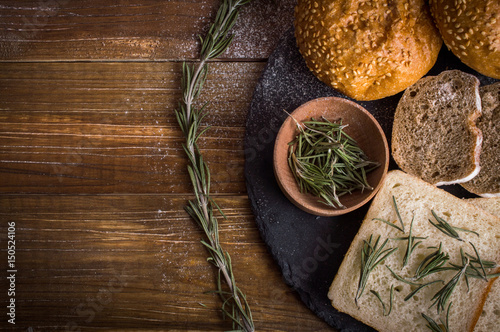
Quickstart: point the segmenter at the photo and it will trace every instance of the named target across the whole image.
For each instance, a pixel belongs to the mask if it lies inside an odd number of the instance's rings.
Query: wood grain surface
[[[226,331],[232,326],[221,318],[219,297],[206,292],[215,288],[215,270],[206,262],[207,252],[200,243],[203,234],[185,212],[184,207],[192,194],[186,170],[187,162],[182,149],[183,138],[175,120],[174,111],[181,97],[180,82],[182,61],[196,59],[199,49],[197,35],[205,33],[219,4],[218,0],[163,1],[143,0],[0,0],[0,276],[1,330],[39,331]],[[257,331],[326,331],[331,329],[304,306],[293,291],[284,282],[257,230],[247,197],[243,172],[245,120],[253,90],[270,54],[282,33],[291,26],[294,0],[255,0],[243,9],[234,31],[234,43],[221,59],[210,64],[210,73],[199,103],[209,102],[204,125],[211,126],[199,143],[211,169],[213,194],[229,220],[220,220],[221,245],[231,254],[239,287],[245,292],[253,312]],[[9,286],[8,241],[9,223],[15,223],[15,281],[16,325],[8,323]]]

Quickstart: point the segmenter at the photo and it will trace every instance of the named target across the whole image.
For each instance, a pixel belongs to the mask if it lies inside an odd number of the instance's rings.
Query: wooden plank
[[[31,326],[37,330],[94,330],[100,328],[129,329],[140,328],[144,329],[223,330],[230,327],[221,320],[219,309],[221,304],[216,295],[203,293],[215,287],[214,268],[206,262],[207,252],[200,243],[203,234],[183,210],[188,195],[0,195],[0,219],[16,223],[16,288],[17,320],[25,327]],[[285,285],[276,266],[268,254],[254,223],[247,196],[216,197],[228,217],[227,221],[220,221],[220,236],[223,247],[231,253],[238,285],[248,296],[258,331],[291,331],[300,326],[301,331],[327,330],[326,324],[306,309],[290,288]],[[0,223],[0,237],[5,240],[7,231],[6,223]],[[0,286],[6,290],[6,270],[2,268]],[[1,249],[2,262],[6,260],[6,249]]]
[[[199,45],[197,35],[205,33],[214,16],[220,2],[215,0],[188,1],[124,0],[117,2],[111,2],[103,0],[3,0],[0,5],[0,60],[117,60],[122,59],[145,60],[164,60],[197,58]],[[292,26],[293,8],[295,1],[289,0],[274,1],[268,0],[255,0],[242,9],[240,17],[233,31],[235,37],[233,46],[222,58],[241,59],[261,59],[267,57],[284,31]]]
[[[0,67],[0,191],[6,193],[180,193],[191,192],[186,171],[186,160],[182,148],[183,136],[176,122],[174,111],[181,97],[180,84],[181,64],[169,62],[139,63],[72,63],[2,63]],[[199,101],[199,106],[209,101],[205,123],[212,126],[199,142],[203,153],[212,170],[214,191],[222,193],[245,193],[243,170],[243,142],[246,114],[256,82],[264,66],[261,62],[216,63],[210,64],[211,71]]]

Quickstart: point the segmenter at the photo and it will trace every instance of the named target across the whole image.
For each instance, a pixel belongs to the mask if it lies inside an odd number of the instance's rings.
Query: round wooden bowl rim
[[[347,99],[336,97],[322,97],[306,102],[293,111],[281,126],[276,138],[273,155],[273,166],[276,179],[282,191],[289,200],[295,205],[301,209],[309,213],[320,216],[337,216],[351,212],[367,203],[377,192],[380,188],[387,173],[389,162],[389,150],[386,137],[380,125],[373,115],[360,105]],[[288,143],[292,140],[289,136],[285,136],[288,129],[283,129],[292,124],[294,127],[295,118],[299,121],[322,115],[328,118],[332,115],[324,112],[314,112],[315,106],[322,103],[329,103],[332,107],[328,107],[328,111],[333,111],[333,115],[340,102],[348,106],[350,111],[360,112],[359,117],[367,116],[372,124],[376,127],[378,132],[382,139],[384,153],[383,160],[379,160],[383,171],[373,190],[368,195],[364,194],[351,194],[361,196],[366,195],[363,199],[354,204],[343,209],[330,207],[320,202],[313,195],[301,193],[295,180],[291,184],[289,179],[294,177],[287,163],[287,152],[283,153],[283,149],[288,150]],[[287,167],[282,167],[284,162]],[[309,109],[310,114],[302,114],[308,112]],[[285,156],[285,160],[283,162],[283,156]],[[341,202],[344,203],[341,196]]]

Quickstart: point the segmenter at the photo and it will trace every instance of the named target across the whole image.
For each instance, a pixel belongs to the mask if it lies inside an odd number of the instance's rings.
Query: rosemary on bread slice
[[[380,234],[377,238],[373,244],[372,243],[373,235],[370,235],[369,240],[363,240],[363,246],[361,252],[361,258],[360,273],[359,278],[358,287],[355,298],[356,305],[358,305],[358,300],[362,295],[365,289],[370,273],[380,264],[388,257],[395,252],[398,248],[388,248],[384,249],[389,240],[387,238],[379,247]]]

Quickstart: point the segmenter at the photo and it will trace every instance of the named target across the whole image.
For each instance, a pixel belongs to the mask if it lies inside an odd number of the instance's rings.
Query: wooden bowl
[[[379,189],[388,171],[389,157],[389,152],[387,140],[382,129],[377,121],[369,112],[359,105],[346,99],[334,97],[326,97],[309,101],[298,108],[284,122],[278,133],[274,148],[274,172],[281,189],[290,201],[300,208],[309,213],[320,216],[335,216],[350,212],[360,207],[369,201]],[[288,143],[294,139],[297,133],[297,126],[294,119],[300,122],[309,120],[311,117],[318,118],[322,116],[331,121],[338,121],[342,118],[342,123],[348,125],[344,131],[355,140],[370,160],[377,161],[381,165],[367,174],[368,183],[375,189],[371,190],[357,191],[340,197],[340,201],[347,208],[336,208],[328,206],[318,200],[319,198],[307,193],[301,193],[288,163]]]

